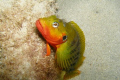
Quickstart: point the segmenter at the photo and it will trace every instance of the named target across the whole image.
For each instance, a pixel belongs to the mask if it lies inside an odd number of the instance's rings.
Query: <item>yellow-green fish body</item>
[[[61,47],[57,48],[56,54],[57,56],[57,64],[62,70],[66,72],[64,79],[65,78],[71,78],[73,75],[73,77],[79,74],[80,72],[77,70],[78,68],[82,63],[84,59],[83,52],[84,54],[85,44],[85,40],[84,35],[82,31],[77,24],[72,21],[68,23],[66,23],[67,39],[67,41],[65,43],[61,44]]]
[[[45,18],[40,18],[36,23],[36,25],[38,29],[41,33],[42,35],[46,40],[47,44],[47,55],[51,54],[50,53],[50,49],[49,51],[50,47],[48,45],[49,44],[55,48],[56,50],[56,55],[55,57],[57,66],[58,66],[61,71],[61,79],[68,79],[80,74],[80,71],[78,69],[81,64],[82,64],[85,57],[83,55],[85,48],[85,39],[83,31],[81,30],[77,24],[72,21],[67,23],[53,15],[54,16],[52,16]]]

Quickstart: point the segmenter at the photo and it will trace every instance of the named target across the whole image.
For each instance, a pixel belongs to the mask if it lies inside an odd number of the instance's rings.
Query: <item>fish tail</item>
[[[66,71],[61,71],[61,73],[59,77],[60,77],[60,80],[64,80],[64,77],[66,73]]]
[[[74,70],[74,71],[66,73],[64,76],[64,79],[62,80],[66,80],[79,75],[81,72],[78,70]]]

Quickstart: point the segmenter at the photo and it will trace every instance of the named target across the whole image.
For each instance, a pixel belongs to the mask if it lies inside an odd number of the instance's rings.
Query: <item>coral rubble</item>
[[[46,46],[45,42],[42,38],[35,25],[36,20],[41,17],[48,16],[55,14],[57,8],[56,5],[55,0],[11,0],[9,1],[1,1],[0,6],[0,49],[0,80],[56,80],[58,72],[57,69],[54,64],[54,55],[52,55],[48,57],[43,57],[43,53],[44,55],[46,52]]]

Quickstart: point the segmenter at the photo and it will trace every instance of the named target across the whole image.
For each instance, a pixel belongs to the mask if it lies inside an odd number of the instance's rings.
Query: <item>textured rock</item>
[[[55,0],[12,0],[6,1],[2,0],[0,4],[0,47],[0,80],[56,80],[58,72],[57,69],[54,64],[54,55],[52,51],[52,55],[48,57],[44,57],[44,56],[46,52],[46,47],[45,42],[38,31],[35,25],[36,20],[41,17],[48,16],[55,14],[57,8],[56,5]]]

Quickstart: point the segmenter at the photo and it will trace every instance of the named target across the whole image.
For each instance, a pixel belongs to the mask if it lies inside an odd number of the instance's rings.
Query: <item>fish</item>
[[[64,80],[72,78],[79,75],[81,73],[78,69],[82,64],[85,58],[84,56],[85,46],[85,37],[83,32],[80,28],[74,21],[66,22],[62,19],[57,18],[55,15],[52,15],[48,17],[39,18],[36,22],[36,26],[38,30],[43,37],[46,41],[46,47],[47,51],[46,56],[50,56],[51,52],[51,47],[49,46],[52,46],[55,50],[55,62],[57,66],[61,72],[60,77],[61,80]]]

